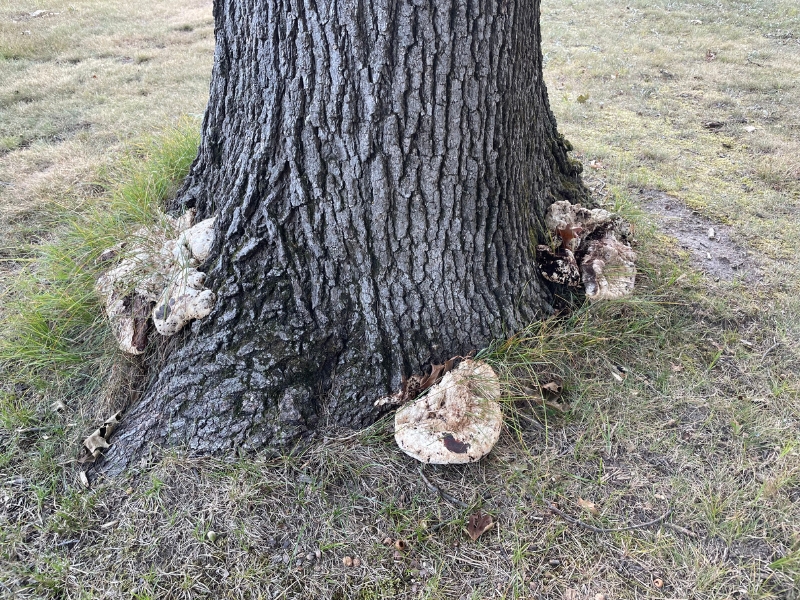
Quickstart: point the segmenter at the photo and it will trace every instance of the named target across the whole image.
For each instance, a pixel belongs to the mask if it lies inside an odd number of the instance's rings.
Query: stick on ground
[[[431,482],[425,475],[421,466],[418,471],[429,490],[436,493],[444,500],[454,505],[464,509],[470,508],[467,504],[462,502],[449,494],[445,492]]]
[[[661,516],[653,520],[643,523],[630,525],[617,528],[599,528],[568,515],[556,507],[552,503],[548,503],[548,508],[554,513],[560,516],[572,524],[578,525],[591,531],[598,533],[604,533],[619,532],[644,528],[660,523],[666,519],[671,513],[671,508]]]

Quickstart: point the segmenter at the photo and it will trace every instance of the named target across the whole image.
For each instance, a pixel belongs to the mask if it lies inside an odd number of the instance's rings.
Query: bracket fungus
[[[112,260],[122,255],[120,262],[97,279],[96,290],[105,302],[105,310],[120,349],[129,354],[142,354],[146,346],[148,321],[152,318],[157,331],[166,337],[175,334],[191,321],[208,316],[215,303],[215,293],[204,288],[205,275],[196,268],[208,258],[213,243],[215,218],[206,219],[192,226],[194,211],[190,210],[177,219],[163,214],[154,226],[139,229],[130,240],[107,250],[101,254],[100,261]]]
[[[615,299],[631,295],[634,289],[636,272],[635,265],[635,253],[630,247],[618,241],[612,233],[607,233],[603,238],[589,242],[581,265],[582,279],[587,297],[593,301],[607,299]]]
[[[410,456],[424,463],[441,464],[461,464],[477,461],[489,453],[499,438],[503,420],[501,407],[498,401],[500,397],[500,386],[498,378],[493,369],[486,363],[465,358],[455,370],[447,373],[422,396],[400,408],[395,415],[395,439],[401,450]]]
[[[537,261],[540,271],[546,280],[576,288],[582,284],[590,301],[621,298],[633,293],[636,273],[635,265],[636,255],[630,246],[629,240],[632,236],[632,226],[619,216],[603,209],[589,209],[560,200],[549,207],[545,223],[558,245],[554,249],[545,245],[537,246]]]

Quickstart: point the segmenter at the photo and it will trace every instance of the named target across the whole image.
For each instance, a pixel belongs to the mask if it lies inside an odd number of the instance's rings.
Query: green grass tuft
[[[19,272],[6,293],[6,310],[0,325],[0,369],[14,380],[41,388],[57,387],[78,377],[90,377],[108,363],[115,351],[107,323],[103,316],[94,285],[103,267],[97,264],[97,258],[102,251],[122,241],[135,229],[157,220],[166,200],[174,194],[196,155],[199,138],[197,121],[186,119],[173,128],[140,142],[118,166],[103,175],[106,180],[121,181],[108,196],[91,199],[76,211],[57,207],[51,209],[53,240],[31,249],[29,266]]]

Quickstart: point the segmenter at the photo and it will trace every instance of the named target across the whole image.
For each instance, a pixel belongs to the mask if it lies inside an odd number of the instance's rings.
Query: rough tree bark
[[[538,0],[215,0],[216,49],[210,96],[198,156],[174,209],[196,206],[200,218],[218,214],[215,248],[205,267],[218,298],[214,312],[172,341],[165,361],[153,375],[143,399],[129,411],[106,462],[111,471],[121,468],[150,444],[187,446],[190,451],[208,452],[287,445],[326,423],[358,428],[378,417],[372,401],[398,389],[402,378],[455,355],[464,355],[519,329],[549,311],[552,297],[535,267],[535,246],[543,240],[543,213],[557,199],[581,200],[580,165],[567,158],[568,144],[558,135],[542,77]]]

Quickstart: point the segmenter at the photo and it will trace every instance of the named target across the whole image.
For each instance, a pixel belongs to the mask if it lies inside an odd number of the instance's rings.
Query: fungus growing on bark
[[[559,244],[553,249],[545,245],[537,246],[537,262],[544,278],[555,283],[576,287],[582,283],[590,300],[615,299],[630,295],[633,291],[635,280],[635,253],[627,242],[632,235],[631,225],[619,216],[603,209],[589,209],[560,200],[550,206],[546,215],[545,222],[553,238]]]
[[[617,299],[632,294],[634,288],[636,272],[635,265],[635,253],[630,247],[618,241],[612,232],[608,232],[602,239],[589,241],[586,253],[583,258],[581,266],[582,278],[587,297],[592,301],[608,299]]]
[[[214,217],[193,225],[194,211],[188,211],[177,219],[164,214],[154,226],[138,230],[131,238],[134,242],[125,242],[103,252],[99,260],[112,260],[125,251],[125,255],[119,264],[99,277],[95,288],[105,302],[105,310],[120,349],[129,354],[143,354],[147,342],[147,322],[152,317],[157,331],[164,336],[173,335],[192,320],[202,318],[210,313],[215,301],[214,293],[203,288],[205,276],[195,268],[208,257],[213,240]]]
[[[167,287],[152,313],[154,325],[159,334],[167,337],[173,335],[182,329],[188,322],[207,316],[213,308],[215,300],[215,294],[203,287],[205,275],[193,268],[189,268],[182,275],[182,279]]]
[[[175,258],[184,258],[199,264],[203,262],[208,258],[214,239],[214,225],[217,218],[213,217],[204,220],[183,231],[176,242],[176,249],[181,254]]]
[[[548,246],[540,245],[537,248],[537,261],[541,272],[545,279],[552,282],[573,287],[581,286],[581,273],[573,252],[569,248],[560,247],[553,251]]]
[[[400,408],[395,415],[395,439],[401,450],[410,456],[424,463],[441,464],[458,464],[474,462],[488,454],[499,438],[502,424],[502,411],[499,403],[500,387],[498,377],[490,366],[485,363],[466,359],[455,369],[445,374],[439,383],[432,386],[426,394]]]

